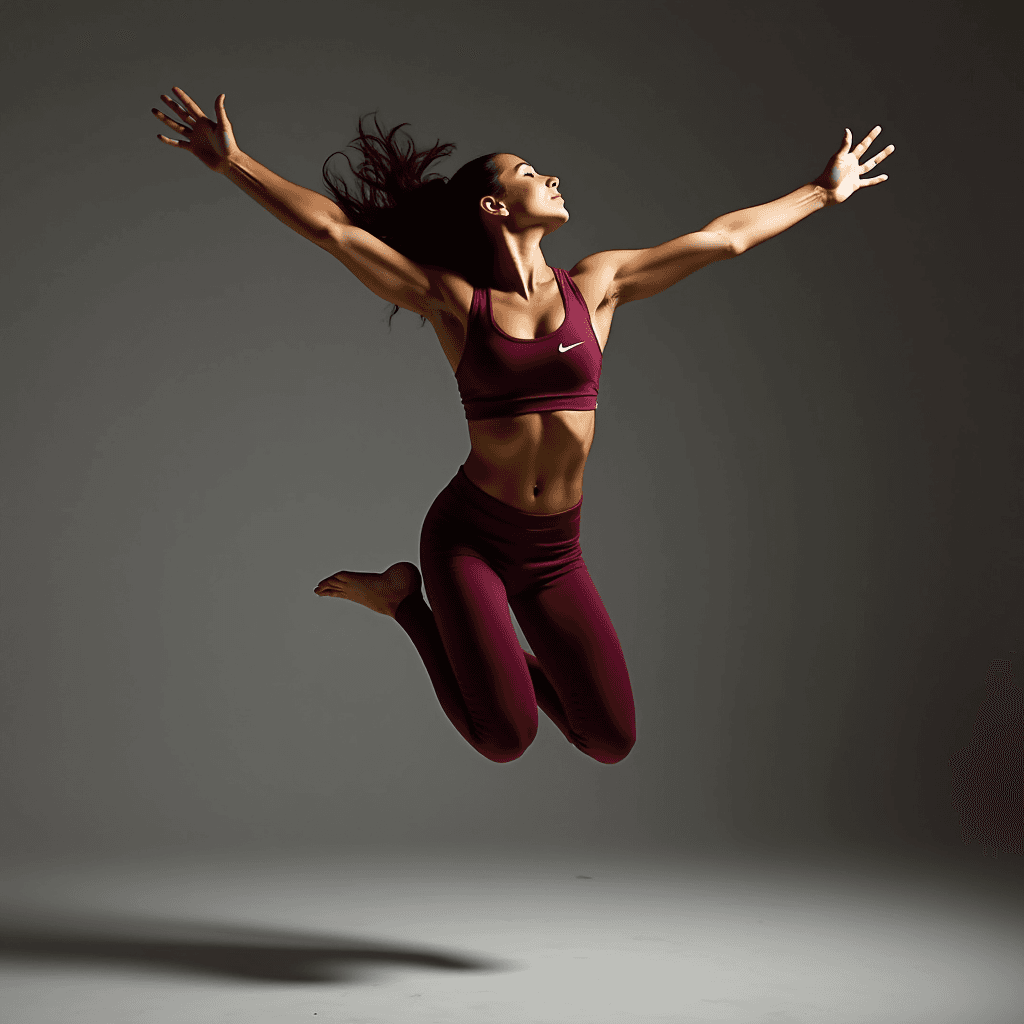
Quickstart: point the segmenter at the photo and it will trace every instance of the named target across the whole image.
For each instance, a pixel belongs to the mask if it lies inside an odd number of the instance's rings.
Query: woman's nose
[[[559,179],[555,176],[549,176],[548,181],[549,186],[553,187],[557,189],[559,183]]]

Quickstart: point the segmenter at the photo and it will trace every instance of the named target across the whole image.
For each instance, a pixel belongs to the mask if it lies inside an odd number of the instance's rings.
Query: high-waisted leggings
[[[395,617],[419,651],[443,710],[460,734],[480,753],[496,763],[519,758],[537,735],[539,706],[575,747],[604,765],[624,759],[635,742],[635,712],[630,682],[620,642],[581,555],[579,532],[582,501],[568,511],[541,515],[523,512],[489,495],[473,484],[461,469],[435,500],[425,517],[420,540],[421,567],[429,608],[418,591],[401,601]],[[510,616],[510,605],[534,653],[522,650]]]

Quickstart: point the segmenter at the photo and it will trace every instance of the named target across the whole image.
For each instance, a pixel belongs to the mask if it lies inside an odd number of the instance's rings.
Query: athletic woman
[[[557,176],[541,173],[514,153],[493,153],[464,164],[449,181],[426,170],[455,147],[448,143],[423,151],[396,143],[396,130],[359,134],[352,144],[363,156],[356,173],[360,194],[322,172],[334,199],[289,183],[238,149],[221,93],[213,121],[181,89],[173,88],[178,101],[160,96],[180,123],[153,107],[154,116],[181,137],[157,139],[192,153],[208,167],[225,176],[291,228],[333,255],[376,295],[429,321],[455,374],[468,421],[471,454],[425,515],[420,544],[422,575],[413,563],[399,562],[380,573],[338,571],[317,584],[315,594],[349,599],[397,620],[419,651],[445,714],[474,749],[494,762],[507,762],[520,757],[536,736],[539,706],[575,747],[604,765],[622,761],[635,743],[635,714],[630,681],[617,635],[582,558],[579,536],[584,468],[594,435],[599,377],[614,312],[621,304],[654,295],[704,266],[739,254],[887,176],[860,179],[894,150],[891,145],[863,164],[858,162],[881,131],[877,126],[853,149],[850,130],[818,179],[773,202],[723,215],[700,229],[649,249],[604,251],[584,258],[569,271],[547,266],[540,241],[569,219]],[[510,616],[510,605],[534,653],[521,649]]]

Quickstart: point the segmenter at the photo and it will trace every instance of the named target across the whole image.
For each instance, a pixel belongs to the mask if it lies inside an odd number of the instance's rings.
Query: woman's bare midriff
[[[468,421],[472,450],[464,465],[465,474],[479,488],[498,500],[524,512],[538,514],[552,514],[571,508],[581,499],[584,469],[595,432],[595,411],[561,411],[530,413],[514,417]]]
[[[469,479],[485,493],[521,511],[541,515],[561,512],[576,505],[581,498],[584,470],[595,432],[595,411],[560,410],[468,422],[471,450],[463,469]],[[444,275],[440,280],[445,301],[428,315],[454,374],[457,370],[464,351],[473,288],[455,275]],[[574,279],[590,309],[600,310],[591,322],[603,354],[610,328],[613,305],[600,303],[598,286],[582,277]],[[515,324],[516,328],[535,335],[557,326],[557,315],[551,325],[545,324],[543,314],[564,313],[565,305],[556,285],[549,296],[551,309],[539,310],[535,324]],[[501,295],[492,291],[492,302],[501,315]]]

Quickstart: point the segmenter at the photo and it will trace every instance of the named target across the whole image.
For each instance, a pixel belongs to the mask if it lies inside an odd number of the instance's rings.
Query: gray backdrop
[[[907,848],[957,846],[948,758],[967,741],[991,660],[1011,657],[1021,624],[1020,86],[1009,26],[976,2],[845,7],[799,2],[479,4],[61,3],[7,5],[4,66],[3,581],[4,664],[1,820],[7,852],[438,842],[659,845],[681,849],[876,844]],[[457,141],[444,173],[488,150],[513,151],[560,178],[572,220],[545,244],[548,263],[567,268],[593,250],[654,245],[732,210],[773,200],[816,177],[850,126],[857,141],[878,122],[891,180],[617,315],[605,359],[597,435],[584,487],[583,551],[621,638],[635,687],[639,742],[624,763],[603,767],[570,747],[547,719],[527,755],[505,766],[486,762],[448,724],[413,647],[393,620],[311,593],[317,580],[341,568],[376,570],[416,555],[422,516],[469,451],[456,385],[431,329],[377,299],[336,262],[189,156],[160,144],[150,108],[178,84],[210,113],[221,90],[241,148],[288,179],[322,191],[321,161],[352,138],[360,112],[409,123],[419,142]]]

